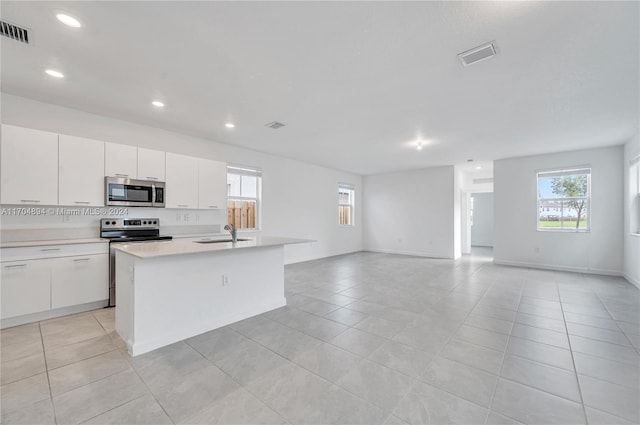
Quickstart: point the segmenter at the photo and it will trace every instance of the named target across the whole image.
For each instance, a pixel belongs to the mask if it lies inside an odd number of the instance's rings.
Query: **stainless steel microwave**
[[[139,180],[120,177],[105,177],[105,205],[110,206],[154,207],[165,208],[165,183],[157,181]]]

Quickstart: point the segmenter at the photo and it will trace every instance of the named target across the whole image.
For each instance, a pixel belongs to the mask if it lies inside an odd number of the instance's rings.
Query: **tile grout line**
[[[581,387],[580,381],[578,377],[578,371],[575,362],[574,354],[571,343],[571,338],[570,338],[565,316],[563,304],[560,292],[560,288],[558,285],[556,286],[560,303],[560,307],[564,322],[565,326],[566,335],[569,347],[572,363],[574,370],[574,374],[580,397],[581,405],[586,425],[590,424],[589,423]]]
[[[498,386],[500,381],[502,372],[504,367],[504,363],[506,358],[510,340],[511,340],[511,332],[507,337],[507,339],[501,362],[500,368],[497,374],[496,383],[493,390],[490,400],[487,412],[484,423],[486,425],[488,425],[488,420],[493,408],[493,405]],[[516,311],[516,318],[520,307],[523,294],[527,283],[525,279],[522,285],[522,287],[519,292],[520,292],[518,304],[518,308]],[[501,412],[498,412],[504,416],[509,418],[511,417]],[[521,422],[514,418],[510,418],[519,422]],[[515,324],[515,317],[514,322]],[[513,326],[512,329],[513,332]]]
[[[640,355],[640,348],[635,347],[624,331],[620,327],[617,320],[615,319],[598,293],[599,292],[593,291],[595,295],[603,306],[605,310],[610,317],[612,321],[616,324],[616,326],[620,332],[625,338],[632,348]]]
[[[45,364],[45,371],[47,378],[49,393],[52,409],[54,417],[54,423],[57,425],[58,421],[55,405],[51,388],[51,384],[47,362],[47,360],[44,343],[44,339],[42,333],[41,323],[39,320],[38,324],[38,328],[40,336],[42,346],[42,350]]]

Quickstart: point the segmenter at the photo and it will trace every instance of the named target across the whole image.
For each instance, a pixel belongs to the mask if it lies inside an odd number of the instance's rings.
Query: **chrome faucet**
[[[231,235],[232,241],[232,243],[236,243],[237,241],[237,230],[235,227],[235,226],[227,224],[226,226],[225,224],[224,230],[228,230]]]

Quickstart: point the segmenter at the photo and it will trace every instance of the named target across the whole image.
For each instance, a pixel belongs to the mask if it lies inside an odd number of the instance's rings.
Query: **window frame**
[[[262,228],[262,219],[261,215],[262,201],[262,172],[261,168],[248,166],[232,164],[227,164],[227,184],[228,188],[227,193],[227,202],[232,201],[255,201],[256,206],[255,227],[249,228],[236,227],[238,232],[259,232]],[[256,177],[256,197],[233,196],[229,194],[230,190],[229,176],[230,174],[234,175]],[[242,193],[242,185],[240,188],[240,193]],[[228,220],[225,221],[228,225]]]
[[[338,186],[337,196],[338,216],[338,227],[355,227],[355,204],[356,190],[355,185],[347,183],[340,183],[339,181]],[[340,221],[340,211],[341,207],[349,207],[350,214],[349,215],[350,224],[342,224]],[[350,191],[351,193],[350,197],[351,201],[350,203],[342,203],[340,199],[340,193],[341,189]]]
[[[583,166],[561,167],[556,168],[546,169],[536,171],[536,190],[537,188],[536,204],[537,208],[536,213],[536,230],[542,232],[587,233],[591,232],[591,219],[592,189],[591,184],[592,168],[588,165]],[[565,209],[563,202],[573,200],[585,200],[587,214],[585,228],[565,227],[540,227],[541,208],[543,203],[555,203],[559,205],[560,211],[559,223],[563,223],[563,213]],[[587,175],[587,193],[585,196],[573,197],[540,197],[540,177],[558,177],[576,175]]]

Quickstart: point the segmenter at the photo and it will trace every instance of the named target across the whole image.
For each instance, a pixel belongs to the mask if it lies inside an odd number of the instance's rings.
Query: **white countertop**
[[[239,241],[234,244],[230,242],[206,243],[202,244],[197,242],[176,240],[138,243],[124,243],[111,245],[114,249],[142,259],[169,256],[199,253],[215,252],[263,247],[304,243],[315,242],[314,240],[266,236],[259,236],[247,241]]]
[[[109,243],[109,239],[95,238],[87,238],[83,239],[74,239],[52,240],[19,241],[5,242],[0,243],[0,248],[7,248],[26,247],[39,246],[62,245],[77,244],[100,243]]]

